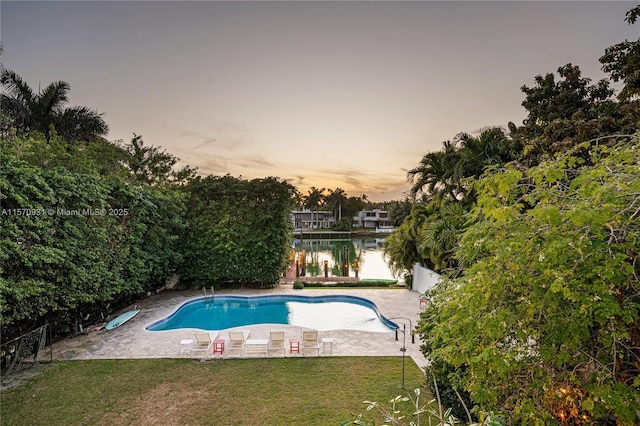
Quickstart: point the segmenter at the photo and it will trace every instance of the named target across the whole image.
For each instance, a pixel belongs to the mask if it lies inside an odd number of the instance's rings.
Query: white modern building
[[[299,230],[324,229],[330,229],[336,224],[336,220],[332,212],[319,210],[320,211],[313,211],[306,209],[302,210],[296,210],[291,212],[294,229]]]
[[[291,218],[294,229],[298,231],[324,229],[331,229],[336,223],[336,218],[332,212],[323,210],[313,211],[306,209],[301,210],[295,210],[291,212]],[[391,232],[394,228],[393,223],[389,220],[387,211],[379,209],[372,210],[361,210],[358,215],[353,217],[353,228],[375,228],[375,232],[382,233]]]
[[[353,226],[363,228],[376,228],[376,232],[391,232],[394,228],[393,223],[389,220],[387,211],[379,209],[375,209],[373,210],[363,210],[359,212],[357,216],[354,216],[353,221],[354,221]]]

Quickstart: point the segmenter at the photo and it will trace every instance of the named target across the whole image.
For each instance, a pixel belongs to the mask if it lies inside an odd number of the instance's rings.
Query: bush
[[[342,219],[338,220],[332,228],[335,231],[351,231],[353,226],[353,218],[349,217],[343,217]]]
[[[403,279],[404,277],[405,284],[407,288],[412,288],[413,284],[413,275],[408,273],[406,275],[405,273]]]
[[[247,181],[229,176],[220,177],[209,176],[195,178],[187,187],[186,212],[188,230],[182,249],[185,259],[179,272],[182,280],[196,288],[223,283],[238,283],[270,289],[288,267],[292,231],[290,208],[292,186],[275,178],[256,179]]]
[[[358,282],[348,281],[350,282],[300,282],[300,284],[309,288],[347,288],[370,287],[394,287],[396,282],[392,280],[362,280]],[[296,288],[295,285],[295,284],[299,282],[294,283],[294,288]]]
[[[458,393],[463,400],[464,406],[453,388],[456,384],[452,382],[451,378],[460,372],[454,367],[441,361],[432,361],[430,367],[426,368],[427,375],[432,375],[438,384],[438,390],[441,402],[443,406],[451,410],[451,412],[457,419],[463,419],[467,417],[464,405],[472,408],[475,404],[468,393],[462,389],[458,389]],[[427,384],[432,394],[436,395],[436,390],[433,382],[427,379]]]

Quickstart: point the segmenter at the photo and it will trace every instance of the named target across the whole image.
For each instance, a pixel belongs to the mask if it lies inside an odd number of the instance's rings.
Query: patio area
[[[202,358],[202,352],[195,355],[181,352],[180,341],[194,338],[195,329],[186,329],[152,332],[145,329],[148,325],[169,315],[185,302],[203,296],[199,291],[166,291],[138,302],[141,312],[127,323],[111,331],[101,330],[84,335],[65,339],[54,344],[53,355],[56,360],[139,358]],[[404,289],[334,289],[328,290],[316,289],[294,290],[288,286],[281,285],[271,290],[221,290],[215,295],[244,295],[293,294],[309,296],[318,296],[334,294],[358,296],[371,300],[386,318],[403,317],[409,319],[414,328],[418,320],[420,310],[419,293]],[[319,331],[319,338],[333,339],[331,350],[320,342],[319,356],[402,356],[403,333],[399,331],[397,342],[394,332],[369,332],[349,330]],[[250,330],[250,339],[268,339],[271,330],[284,330],[286,342],[285,356],[305,356],[289,352],[289,339],[301,339],[303,328],[279,324],[258,324],[220,331],[218,337],[228,340],[228,330]],[[409,322],[401,319],[392,320],[402,327],[406,321],[406,356],[410,356],[418,366],[426,366],[426,361],[420,351],[420,342],[417,334],[412,344]],[[210,350],[205,359],[217,359],[242,356],[249,357],[266,356],[262,354],[241,355],[237,352],[232,353],[214,354]],[[272,356],[283,357],[281,353]]]

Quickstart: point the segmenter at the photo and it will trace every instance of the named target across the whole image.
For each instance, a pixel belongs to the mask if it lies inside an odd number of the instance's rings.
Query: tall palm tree
[[[325,188],[319,189],[315,187],[312,187],[308,190],[308,194],[304,198],[304,207],[308,208],[312,211],[311,218],[311,225],[313,229],[313,212],[323,205],[325,200],[324,191],[326,190]]]
[[[108,126],[99,113],[87,107],[81,106],[70,108],[63,107],[68,101],[69,83],[62,81],[53,82],[37,93],[17,74],[10,70],[2,69],[0,80],[2,86],[1,105],[3,113],[8,117],[8,127],[13,127],[20,133],[35,131],[43,133],[47,141],[51,139],[51,127],[67,142],[81,140],[88,141],[96,139],[108,133]],[[7,132],[9,128],[2,128],[3,133]]]
[[[498,127],[483,129],[478,138],[462,132],[458,137],[460,144],[460,169],[463,171],[464,177],[478,177],[483,173],[485,168],[492,165],[501,165],[505,163],[516,159],[518,153],[515,149],[513,142],[507,137],[502,129]]]
[[[515,143],[507,137],[501,128],[495,127],[483,130],[479,136],[475,137],[465,133],[460,133],[451,141],[445,141],[440,151],[428,153],[422,158],[419,165],[407,173],[408,180],[412,182],[411,195],[415,196],[419,193],[427,194],[431,197],[445,196],[454,201],[463,199],[468,196],[468,188],[464,181],[471,177],[479,177],[488,166],[501,165],[517,158],[518,149]]]
[[[302,208],[304,204],[304,200],[305,196],[296,188],[294,187],[292,191],[292,201],[295,205],[296,209]]]
[[[91,141],[108,134],[108,126],[102,118],[100,113],[85,106],[77,106],[64,109],[62,113],[55,118],[54,126],[59,135],[66,141],[70,143],[74,141]]]
[[[407,173],[408,180],[413,183],[411,190],[411,196],[416,196],[419,192],[428,193],[432,195],[440,194],[444,194],[456,200],[460,195],[459,174],[456,166],[459,161],[459,154],[455,142],[445,141],[442,150],[428,153],[424,155],[418,166]]]
[[[345,191],[339,187],[334,190],[329,190],[329,194],[326,196],[326,203],[332,210],[335,216],[337,211],[338,220],[342,220],[342,206],[346,205],[347,199],[347,195]]]

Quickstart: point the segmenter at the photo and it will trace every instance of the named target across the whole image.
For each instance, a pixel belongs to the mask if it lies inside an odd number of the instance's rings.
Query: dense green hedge
[[[112,302],[127,303],[162,285],[182,260],[177,239],[184,225],[179,197],[169,189],[131,187],[116,179],[102,179],[93,175],[72,173],[61,167],[51,170],[37,168],[3,154],[0,172],[0,191],[2,195],[2,230],[0,236],[0,299],[3,337],[49,321],[61,332],[68,330],[76,311],[91,311]]]
[[[48,144],[40,134],[3,139],[0,148],[0,221],[0,321],[3,341],[46,322],[52,323],[55,334],[69,333],[76,318],[93,313],[87,321],[97,321],[100,311],[118,309],[163,287],[168,280],[177,273],[183,287],[206,285],[272,285],[285,269],[292,236],[289,215],[293,187],[274,178],[246,181],[227,176],[198,178],[181,182],[172,181],[166,171],[153,175],[153,167],[134,173],[126,166],[128,157],[142,151],[146,164],[175,160],[154,149],[146,149],[138,137],[136,151],[106,143],[69,145],[54,137]]]
[[[228,176],[220,177],[209,176],[195,179],[188,187],[187,214],[189,229],[183,247],[186,257],[180,274],[184,281],[193,286],[206,285],[222,286],[226,283],[254,284],[263,287],[273,286],[286,269],[292,237],[292,226],[290,218],[291,198],[293,187],[274,178],[257,179],[246,181]]]
[[[312,288],[342,288],[387,287],[385,288],[394,287],[401,287],[396,285],[396,281],[392,280],[375,280],[362,280],[358,282],[351,281],[341,282],[310,282],[298,281],[294,282],[294,288],[301,289],[305,287]]]

